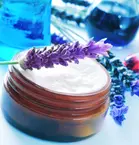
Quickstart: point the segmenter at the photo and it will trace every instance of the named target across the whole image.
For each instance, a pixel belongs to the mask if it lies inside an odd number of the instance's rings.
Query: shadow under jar
[[[33,73],[33,71],[27,71],[21,70],[20,66],[16,65],[14,66],[10,66],[4,80],[2,99],[2,110],[7,121],[17,128],[26,133],[40,138],[49,140],[69,142],[70,141],[77,141],[83,139],[92,135],[100,131],[102,125],[108,109],[109,105],[109,96],[110,86],[111,82],[110,77],[106,70],[99,63],[94,60],[88,62],[93,62],[102,69],[105,75],[106,79],[105,85],[97,91],[76,93],[62,92],[45,87],[42,86],[34,81],[30,79],[24,75],[26,72]],[[47,71],[56,71],[55,68],[51,68],[51,70],[44,69]],[[20,58],[20,53],[14,58],[16,59]],[[67,67],[62,66],[63,70],[68,68],[70,65]],[[79,67],[80,63],[78,64],[71,64]],[[39,69],[35,71],[40,71]],[[44,75],[44,73],[40,75]]]

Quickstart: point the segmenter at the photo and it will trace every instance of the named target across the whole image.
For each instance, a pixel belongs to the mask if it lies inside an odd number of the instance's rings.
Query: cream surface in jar
[[[24,71],[19,65],[18,68],[23,75],[30,80],[37,84],[50,90],[55,91],[61,93],[75,94],[88,93],[100,90],[102,88],[106,85],[107,81],[107,75],[104,70],[96,61],[92,59],[87,58],[84,60],[80,60],[79,64],[71,63],[69,63],[69,66],[55,65],[54,68],[41,68],[40,70],[34,69],[32,71],[28,70]]]

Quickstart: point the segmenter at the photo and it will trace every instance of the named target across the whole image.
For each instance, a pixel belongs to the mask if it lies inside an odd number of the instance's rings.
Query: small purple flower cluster
[[[94,40],[90,40],[86,45],[80,44],[79,42],[71,43],[67,43],[59,45],[55,45],[50,48],[52,49],[48,49],[46,46],[44,49],[36,49],[34,48],[28,51],[25,58],[21,61],[21,67],[26,70],[26,69],[30,69],[31,70],[34,68],[39,69],[42,67],[51,68],[55,66],[53,65],[59,65],[68,66],[68,63],[73,62],[78,64],[79,63],[79,59],[83,59],[86,57],[93,58],[97,58],[99,54],[100,55],[107,55],[107,51],[113,46],[107,43],[104,43],[106,39],[102,39],[101,41],[95,42]]]
[[[114,97],[114,101],[112,105],[111,106],[110,115],[112,116],[116,123],[119,123],[117,124],[122,125],[122,123],[125,119],[125,116],[124,116],[127,112],[128,110],[128,106],[125,106],[124,101],[124,97],[121,95],[115,95]]]

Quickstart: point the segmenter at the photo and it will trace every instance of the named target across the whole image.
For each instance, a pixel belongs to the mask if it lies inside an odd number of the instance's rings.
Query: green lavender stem
[[[19,64],[19,62],[17,61],[0,61],[0,65],[10,65]]]

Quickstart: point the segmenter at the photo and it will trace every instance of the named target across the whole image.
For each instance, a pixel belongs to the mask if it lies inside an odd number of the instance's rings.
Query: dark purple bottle
[[[94,37],[95,40],[99,40],[103,38],[108,38],[107,41],[115,46],[122,46],[127,44],[131,42],[135,36],[138,29],[139,23],[139,16],[137,8],[137,4],[135,5],[136,7],[131,3],[131,7],[128,5],[123,3],[113,2],[115,1],[110,1],[106,0],[108,1],[102,1],[95,7],[91,9],[90,9],[85,21],[87,30],[89,35],[89,37]],[[130,2],[133,0],[128,0],[127,3],[130,1]]]

